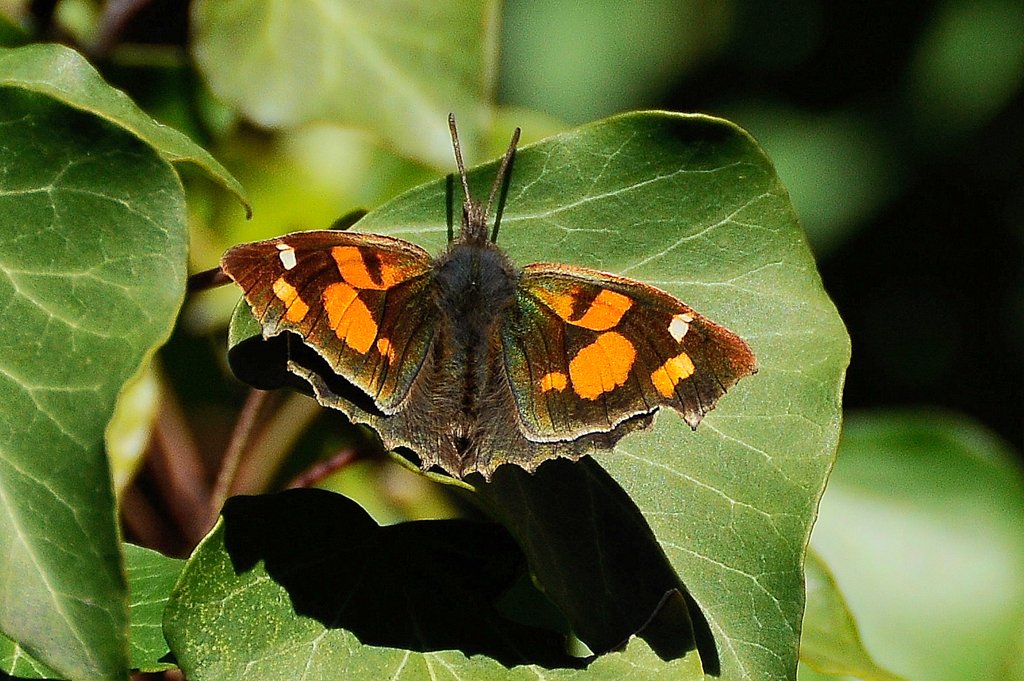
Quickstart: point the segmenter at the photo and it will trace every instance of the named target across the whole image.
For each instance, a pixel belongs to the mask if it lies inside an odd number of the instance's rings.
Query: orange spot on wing
[[[558,293],[544,289],[536,289],[535,294],[562,320],[567,321],[572,317],[576,296],[573,291],[566,293]]]
[[[331,251],[341,276],[348,285],[357,289],[386,290],[402,280],[400,268],[384,260],[380,261],[379,281],[374,280],[358,247],[350,246],[334,246]]]
[[[548,392],[553,390],[559,392],[565,389],[567,385],[568,377],[563,372],[550,372],[541,377],[539,384],[542,392]]]
[[[580,291],[574,288],[564,293],[555,292],[544,289],[535,290],[538,296],[559,318],[572,325],[596,331],[605,331],[614,327],[620,322],[623,316],[633,305],[633,301],[625,295],[606,289],[600,291],[580,318],[574,320],[573,315],[580,297]]]
[[[635,361],[636,351],[632,343],[618,332],[609,332],[599,335],[593,343],[581,349],[571,361],[569,367],[573,390],[580,397],[593,400],[606,393],[624,384]]]
[[[673,395],[677,384],[694,373],[695,369],[691,359],[685,351],[677,356],[669,359],[652,373],[651,379],[656,389],[662,396],[667,398]]]
[[[339,331],[340,325],[349,308],[357,298],[357,291],[345,283],[334,283],[325,288],[323,295],[323,302],[328,315],[329,328],[336,331],[339,338],[345,337],[343,333]]]
[[[581,318],[575,321],[565,320],[572,324],[595,331],[605,331],[618,325],[626,311],[632,307],[633,303],[631,299],[626,296],[610,290],[606,289],[599,293]]]
[[[376,347],[379,353],[384,357],[389,364],[393,363],[396,357],[394,349],[389,339],[381,337],[377,340]]]
[[[324,290],[323,299],[328,316],[328,323],[339,339],[344,339],[347,345],[360,354],[366,354],[372,346],[377,333],[377,325],[366,305],[358,297],[358,291],[344,283],[333,283]]]
[[[283,277],[279,277],[273,284],[273,291],[275,295],[286,307],[285,318],[289,321],[295,323],[301,322],[305,317],[309,310],[308,305],[303,301],[294,287],[286,281]]]

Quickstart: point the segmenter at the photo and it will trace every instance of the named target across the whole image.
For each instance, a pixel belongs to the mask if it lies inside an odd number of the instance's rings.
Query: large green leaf
[[[123,544],[128,582],[131,596],[130,609],[131,669],[152,672],[176,667],[171,663],[162,660],[169,652],[162,633],[162,619],[164,607],[177,578],[184,564],[184,560],[169,558],[150,550],[129,544]],[[30,657],[20,646],[0,634],[0,669],[18,678],[62,678],[57,673]]]
[[[21,88],[47,95],[71,107],[94,114],[132,133],[149,144],[168,161],[175,162],[185,161],[194,163],[232,192],[248,207],[244,190],[235,178],[211,155],[178,131],[154,121],[122,92],[111,87],[81,55],[67,47],[56,44],[34,44],[14,49],[0,49],[0,86]]]
[[[518,540],[542,589],[566,616],[574,631],[599,651],[639,630],[628,602],[652,615],[661,635],[675,630],[679,647],[687,648],[685,614],[690,613],[703,669],[728,679],[783,679],[795,676],[804,592],[801,567],[805,545],[837,441],[842,381],[850,350],[844,328],[822,287],[785,193],[763,153],[743,132],[723,121],[699,116],[641,113],[612,118],[524,148],[517,154],[502,216],[500,243],[517,262],[562,261],[624,274],[661,287],[746,338],[759,358],[761,372],[737,385],[694,433],[673,413],[662,414],[651,431],[625,438],[613,452],[595,458],[602,468],[545,463],[536,476],[478,488],[481,498]],[[437,252],[445,246],[450,215],[459,213],[446,199],[447,182],[440,181],[412,190],[366,216],[355,229],[403,236]],[[264,364],[262,379],[276,374],[265,366],[287,356],[270,345],[261,358],[250,340],[234,347],[248,365]],[[597,586],[603,567],[625,568],[632,558],[645,577],[633,592],[619,578]],[[667,654],[661,639],[652,645],[668,660],[659,667],[670,675],[691,664],[695,655]],[[475,193],[484,195],[493,179],[494,164],[470,172]],[[615,526],[628,535],[621,539],[651,558],[616,555]],[[671,627],[655,601],[666,595],[675,608]],[[352,649],[346,667],[357,670],[366,651]],[[613,614],[589,629],[584,624],[600,608]],[[634,642],[617,659],[650,649]]]
[[[351,0],[201,0],[193,5],[193,48],[198,65],[217,95],[261,125],[285,128],[314,120],[328,120],[364,128],[407,155],[439,166],[451,159],[444,117],[451,111],[458,113],[468,148],[475,148],[482,125],[487,123],[496,51],[497,3],[492,0],[452,0],[445,2],[394,0],[367,3]]]
[[[18,647],[69,679],[124,678],[129,664],[127,636],[128,599],[118,542],[110,475],[103,452],[103,435],[121,387],[168,336],[183,296],[187,239],[183,188],[169,161],[192,161],[241,196],[241,187],[212,157],[184,136],[151,120],[122,93],[108,86],[82,57],[60,45],[36,45],[0,51],[0,263],[3,304],[0,326],[6,345],[0,361],[0,520],[0,630],[18,642]]]
[[[584,661],[563,653],[557,613],[540,618],[546,626],[537,626],[501,611],[501,593],[514,588],[519,611],[544,611],[544,600],[522,576],[523,558],[505,530],[498,525],[461,520],[419,521],[381,528],[350,499],[321,490],[295,490],[268,497],[236,497],[227,501],[222,522],[194,553],[166,610],[165,631],[188,679],[280,679],[304,674],[313,678],[420,679],[457,678],[493,679],[506,672],[510,678],[577,679]],[[593,664],[606,678],[665,679],[700,678],[699,660],[693,655],[669,670],[649,650],[631,646],[629,654],[608,655]]]
[[[821,513],[811,544],[827,560],[857,622],[864,643],[880,663],[910,679],[949,681],[968,679],[1020,679],[1021,633],[1024,629],[1024,474],[1014,453],[984,429],[958,414],[918,411],[883,411],[854,414],[847,419],[835,471],[821,504]]]
[[[71,679],[122,678],[128,665],[126,582],[121,568],[110,476],[103,451],[103,434],[120,389],[156,345],[168,336],[184,290],[186,243],[184,199],[181,185],[172,167],[148,145],[121,128],[22,88],[0,88],[0,273],[0,331],[5,345],[0,364],[0,546],[0,628],[33,656]]]
[[[45,665],[39,662],[32,657],[19,645],[0,633],[0,671],[20,679],[59,679],[63,677]]]

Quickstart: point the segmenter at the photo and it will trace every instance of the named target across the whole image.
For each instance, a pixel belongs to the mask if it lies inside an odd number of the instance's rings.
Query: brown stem
[[[231,283],[231,280],[219,267],[199,272],[192,275],[188,278],[187,287],[188,293],[192,294],[225,285]]]
[[[270,488],[285,459],[291,452],[295,443],[312,422],[322,413],[322,409],[316,402],[305,395],[280,392],[284,397],[253,442],[228,491],[228,495],[264,492]]]
[[[286,486],[287,489],[304,488],[313,486],[331,474],[350,464],[358,458],[357,451],[351,447],[339,451],[332,456],[308,468],[290,481]]]
[[[194,546],[211,527],[206,510],[209,504],[209,485],[206,469],[190,428],[174,394],[165,385],[154,431],[154,446],[148,463],[165,494],[169,514],[184,538]]]
[[[234,428],[209,499],[208,515],[213,523],[233,488],[243,457],[250,448],[251,443],[256,439],[258,418],[261,411],[266,404],[270,393],[255,389],[251,389],[239,415]]]
[[[142,491],[137,479],[126,487],[119,501],[119,508],[126,538],[134,543],[153,549],[172,556],[187,554],[191,547],[186,547],[180,535],[172,531],[164,514],[156,508],[150,498]]]

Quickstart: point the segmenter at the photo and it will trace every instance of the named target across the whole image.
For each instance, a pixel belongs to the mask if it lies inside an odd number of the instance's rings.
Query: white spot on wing
[[[280,252],[279,257],[283,266],[287,270],[293,269],[296,265],[295,249],[284,243],[278,243],[276,246]]]
[[[689,330],[689,322],[693,321],[693,317],[685,313],[680,313],[673,317],[668,328],[669,332],[676,341],[680,342]]]

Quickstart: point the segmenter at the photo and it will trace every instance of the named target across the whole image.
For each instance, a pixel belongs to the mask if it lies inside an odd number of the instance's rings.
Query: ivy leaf
[[[169,651],[162,633],[162,618],[164,606],[184,564],[183,560],[170,558],[148,549],[129,544],[123,544],[128,581],[131,595],[130,611],[131,627],[131,668],[145,672],[153,672],[173,668],[177,666],[161,660]],[[59,674],[33,659],[17,644],[0,634],[0,670],[20,678],[47,679],[62,678]]]
[[[234,497],[225,504],[222,522],[189,563],[167,611],[166,630],[188,678],[238,678],[250,674],[278,677],[272,670],[279,665],[326,667],[345,661],[345,650],[364,646],[414,649],[426,653],[448,650],[462,643],[474,653],[485,652],[507,666],[534,661],[543,664],[580,665],[562,651],[562,637],[555,631],[525,625],[503,616],[496,606],[498,596],[520,578],[525,564],[512,538],[499,525],[459,520],[421,521],[380,528],[355,502],[323,490],[293,490],[263,497]],[[387,666],[404,653],[393,650],[370,658]],[[315,657],[298,662],[294,657],[310,644]],[[225,588],[229,588],[235,602],[224,608]],[[289,646],[295,652],[279,657],[278,646]],[[232,644],[219,645],[225,635]]]
[[[119,543],[110,474],[103,450],[104,432],[122,386],[169,335],[184,293],[187,236],[183,187],[169,160],[194,160],[230,186],[233,180],[202,151],[184,137],[146,118],[123,94],[111,88],[75,53],[52,44],[0,51],[0,297],[0,331],[8,348],[0,359],[0,541],[0,629],[24,651],[57,673],[71,679],[125,679],[129,666],[127,589]]]
[[[131,651],[131,669],[143,672],[156,672],[177,667],[166,661],[169,649],[163,634],[162,625],[164,610],[174,586],[185,564],[184,560],[167,557],[155,551],[130,544],[123,544],[131,598],[130,607],[131,630],[130,635]]]
[[[193,49],[197,62],[215,94],[260,125],[276,128],[292,127],[319,119],[363,128],[387,141],[404,155],[437,166],[449,163],[450,155],[445,118],[450,111],[460,114],[460,124],[467,148],[476,148],[482,124],[487,121],[496,57],[498,4],[492,0],[456,0],[434,4],[412,1],[369,3],[346,0],[292,0],[286,10],[269,0],[201,0],[193,5]]]
[[[71,107],[94,114],[128,131],[147,143],[169,162],[191,162],[198,166],[234,194],[243,204],[247,213],[252,213],[244,190],[240,184],[217,160],[183,134],[152,119],[122,92],[110,86],[80,54],[62,45],[50,43],[30,45],[15,49],[0,49],[0,86],[21,88],[46,95]]]
[[[0,668],[3,672],[19,679],[59,679],[63,678],[56,672],[33,658],[19,645],[0,633]]]
[[[0,515],[0,542],[6,549],[0,561],[0,627],[40,660],[70,678],[117,678],[127,666],[127,594],[120,563],[110,476],[103,450],[103,433],[118,393],[156,343],[167,337],[184,291],[186,241],[183,191],[174,171],[151,147],[115,127],[34,93],[2,88],[0,166],[6,169],[0,187],[1,297],[7,301],[0,316],[0,331],[11,349],[0,363],[0,431],[5,432],[0,458],[4,513]]]
[[[782,679],[795,677],[804,593],[802,566],[806,543],[835,449],[839,426],[841,388],[850,350],[847,334],[821,284],[786,194],[766,157],[746,134],[726,122],[712,118],[649,112],[617,116],[523,148],[517,153],[503,209],[499,243],[517,263],[553,261],[598,268],[657,285],[743,337],[757,354],[761,372],[739,383],[693,433],[675,413],[661,413],[651,431],[624,438],[614,452],[594,457],[609,480],[600,484],[570,481],[580,492],[567,492],[561,502],[567,509],[593,491],[596,513],[580,513],[579,529],[627,496],[641,523],[631,522],[631,541],[652,536],[688,605],[699,655],[666,655],[661,669],[678,671],[699,656],[703,669],[727,679]],[[586,603],[582,599],[618,599],[620,615],[625,592],[608,594],[573,588],[588,564],[597,571],[613,549],[604,530],[593,532],[593,541],[577,541],[573,528],[555,514],[559,486],[543,483],[541,473],[502,490],[480,486],[478,493],[521,544],[541,587],[580,634],[588,609],[613,605]],[[367,215],[355,229],[401,236],[439,253],[459,207],[450,203],[450,179],[415,188]],[[262,366],[262,376],[280,379],[284,348],[257,338],[234,345],[232,355],[245,348],[241,365]],[[602,652],[615,637],[637,632],[640,619],[625,615],[587,635]],[[495,162],[469,173],[474,194],[485,196],[494,177]],[[651,619],[661,614],[651,595],[668,585],[657,577],[642,597]],[[676,643],[685,644],[681,610],[676,609]],[[245,322],[235,323],[233,339],[244,338]],[[545,463],[542,475],[554,474],[561,464]],[[351,668],[358,668],[361,652],[351,651]],[[522,509],[545,508],[527,520]],[[625,655],[649,648],[630,644]],[[569,465],[570,475],[588,474]]]
[[[522,575],[522,556],[505,530],[495,524],[456,520],[413,522],[382,528],[351,500],[323,490],[294,490],[264,497],[234,497],[225,506],[223,520],[199,547],[186,567],[166,611],[165,631],[187,677],[194,680],[291,677],[298,668],[315,678],[417,679],[436,678],[438,674],[466,679],[529,678],[577,679],[589,660],[567,656],[558,629],[522,623],[524,601],[532,603],[533,615],[550,606]],[[692,656],[669,670],[647,649],[629,647],[630,653],[609,655],[592,662],[588,675],[599,669],[598,678],[701,679],[698,657]],[[514,587],[519,613],[512,617],[501,611],[501,593]],[[542,620],[557,621],[549,612]]]

